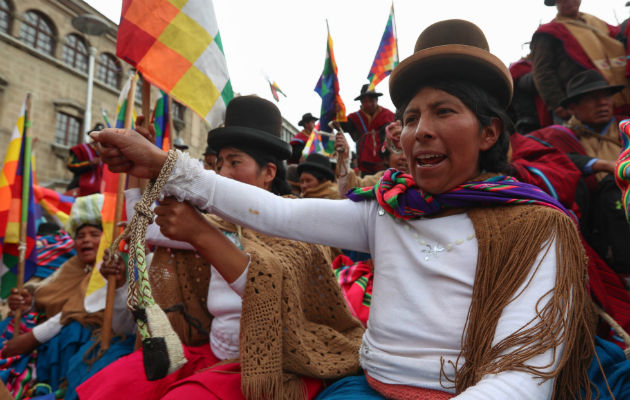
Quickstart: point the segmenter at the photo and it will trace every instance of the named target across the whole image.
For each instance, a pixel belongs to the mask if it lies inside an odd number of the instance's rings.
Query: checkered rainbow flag
[[[367,77],[370,83],[369,90],[374,90],[377,84],[390,74],[399,61],[396,33],[394,10],[393,3],[392,4],[387,23],[373,62]]]
[[[121,16],[117,39],[117,56],[126,61],[140,71],[143,77],[162,90],[197,113],[213,127],[222,122],[227,104],[234,96],[229,76],[213,5],[211,0],[123,0]]]

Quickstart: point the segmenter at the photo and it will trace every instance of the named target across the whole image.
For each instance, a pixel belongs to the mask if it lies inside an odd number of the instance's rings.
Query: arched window
[[[66,37],[62,52],[62,59],[64,63],[85,73],[88,73],[88,47],[82,38],[79,35],[71,34]]]
[[[67,147],[71,147],[79,143],[80,134],[82,121],[78,118],[72,115],[58,111],[57,113],[55,137],[55,143]]]
[[[53,25],[43,14],[35,11],[27,11],[24,15],[20,31],[20,37],[22,41],[38,50],[51,55],[54,53],[55,37]]]
[[[0,0],[0,31],[6,33],[10,33],[11,24],[12,20],[12,7],[8,0]]]
[[[112,87],[119,88],[120,76],[121,67],[115,57],[109,54],[105,53],[101,53],[98,58],[97,68],[96,73],[96,79]]]

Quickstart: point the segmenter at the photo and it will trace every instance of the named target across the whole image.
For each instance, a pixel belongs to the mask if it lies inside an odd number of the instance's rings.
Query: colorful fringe
[[[630,223],[630,120],[624,120],[619,124],[620,130],[620,139],[622,143],[622,150],[616,164],[615,180],[622,193],[622,201],[627,219]]]

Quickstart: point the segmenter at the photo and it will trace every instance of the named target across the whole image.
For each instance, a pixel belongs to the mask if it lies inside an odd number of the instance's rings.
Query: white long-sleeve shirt
[[[132,315],[128,309],[126,303],[128,287],[126,283],[115,290],[114,305],[114,310],[112,324],[113,331],[117,334],[132,334],[135,330],[135,325]],[[39,343],[45,343],[51,339],[60,332],[63,327],[61,323],[61,317],[62,313],[60,312],[33,328],[32,332]],[[85,299],[84,304],[87,312],[96,312],[105,308],[107,284],[106,286],[93,293]]]
[[[213,172],[201,170],[186,156],[181,155],[162,193],[185,200],[206,211],[215,213],[231,221],[271,235],[371,253],[374,261],[374,276],[371,312],[360,353],[361,364],[370,376],[382,382],[445,390],[440,384],[440,359],[445,361],[447,375],[452,376],[449,361],[455,362],[461,351],[461,340],[471,299],[477,258],[477,244],[471,220],[464,214],[438,218],[398,222],[387,215],[375,201],[353,202],[349,200],[297,199],[281,198],[261,189],[219,176]],[[556,269],[555,242],[549,242],[538,257],[539,267],[533,268],[529,278],[518,291],[518,299],[504,308],[494,335],[494,344],[508,336],[536,317],[536,303],[554,286]],[[552,398],[553,380],[542,382],[529,373],[520,371],[506,371],[499,374],[486,376],[456,398],[461,399],[539,399]],[[530,360],[529,365],[543,366],[551,363],[555,352],[551,350]],[[544,298],[538,307],[543,307],[548,298]],[[559,345],[556,361],[563,349]]]
[[[242,296],[245,290],[248,268],[232,283],[228,283],[212,265],[207,300],[208,311],[213,315],[209,337],[210,346],[214,354],[220,359],[239,358],[239,343],[240,321],[242,305]],[[164,247],[194,251],[193,246],[186,242],[176,241],[167,238],[161,233],[158,224],[152,223],[147,227],[146,239],[148,243]],[[127,189],[125,193],[127,215],[130,220],[135,213],[134,207],[141,197],[140,189]],[[240,247],[240,241],[236,235],[226,235],[234,244]]]

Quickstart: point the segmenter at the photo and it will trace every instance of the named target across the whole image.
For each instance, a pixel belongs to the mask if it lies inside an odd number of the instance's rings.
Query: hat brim
[[[267,132],[253,128],[236,126],[231,126],[227,127],[217,128],[209,132],[208,139],[210,148],[218,153],[223,147],[248,148],[257,148],[272,154],[280,160],[285,160],[289,158],[291,154],[291,149],[290,145],[279,138]]]
[[[383,95],[382,93],[374,92],[372,93],[370,93],[362,94],[353,99],[356,101],[360,100],[364,97],[379,97]]]
[[[581,96],[590,93],[603,90],[609,90],[613,94],[617,93],[623,90],[626,87],[623,85],[611,85],[601,86],[601,82],[593,82],[583,86],[581,90],[577,92],[575,92],[563,99],[560,103],[561,107],[566,107],[569,103]]]
[[[389,79],[390,91],[390,96],[393,103],[398,108],[415,96],[419,88],[438,80],[447,80],[458,79],[473,82],[496,97],[500,105],[507,108],[511,100],[513,92],[513,81],[508,69],[498,58],[487,51],[473,46],[454,44],[437,46],[418,51],[400,63],[393,71]]]
[[[305,123],[313,121],[317,121],[319,119],[317,118],[310,118],[308,119],[299,121],[298,124],[300,126],[304,126],[305,124]]]
[[[303,162],[297,166],[298,178],[303,172],[307,172],[310,170],[314,170],[322,173],[332,181],[335,175],[332,169],[324,167],[322,165],[310,162]]]

